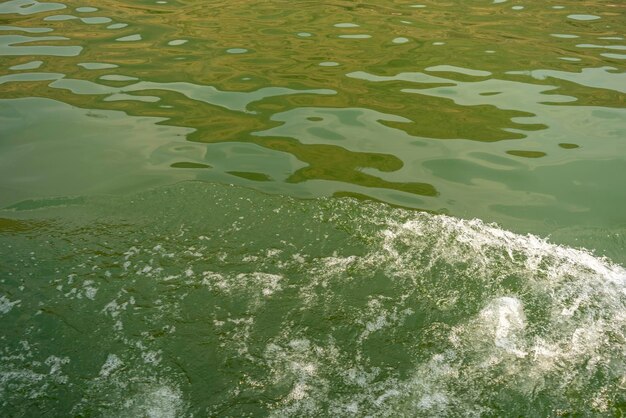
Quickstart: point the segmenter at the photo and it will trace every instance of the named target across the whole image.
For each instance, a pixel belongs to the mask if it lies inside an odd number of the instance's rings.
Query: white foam
[[[112,373],[123,365],[123,363],[116,354],[109,354],[104,364],[103,364],[99,373],[99,377],[107,378]]]
[[[623,341],[626,324],[626,269],[586,250],[557,245],[537,236],[516,234],[478,220],[464,220],[422,213],[418,214],[397,210],[391,216],[386,212],[362,213],[357,225],[349,224],[358,234],[362,225],[379,224],[378,236],[373,238],[370,229],[363,228],[364,240],[370,245],[364,255],[315,258],[310,266],[310,282],[302,288],[301,297],[308,309],[337,301],[335,282],[368,281],[373,271],[382,271],[401,292],[391,305],[382,298],[372,298],[365,309],[361,309],[355,322],[363,331],[349,352],[333,345],[332,353],[308,341],[308,346],[279,343],[295,330],[287,330],[266,353],[267,365],[277,374],[285,374],[289,364],[315,364],[316,380],[294,379],[291,393],[301,393],[299,383],[306,382],[306,397],[288,396],[274,411],[275,416],[320,415],[331,413],[338,415],[369,414],[373,416],[401,416],[408,413],[431,416],[478,416],[498,414],[484,400],[484,392],[504,391],[532,399],[538,391],[546,390],[555,397],[568,397],[560,383],[567,382],[568,391],[585,400],[596,413],[607,412],[612,399],[605,388],[587,394],[595,371],[616,367],[614,359],[624,354],[615,339]],[[429,302],[452,315],[462,307],[478,305],[449,327],[437,325],[440,351],[416,362],[407,379],[393,374],[381,379],[381,373],[369,364],[363,348],[371,335],[393,331],[404,326],[405,319],[413,314],[411,303]],[[328,386],[339,375],[347,388],[341,396],[330,392]]]
[[[181,391],[177,388],[163,385],[164,386],[147,387],[145,391],[125,401],[123,409],[119,412],[125,416],[140,416],[152,418],[176,418],[182,415],[184,404]]]
[[[262,295],[264,297],[269,297],[282,290],[282,282],[284,277],[279,274],[260,272],[232,274],[222,274],[211,271],[203,271],[202,276],[201,283],[214,289],[229,294],[236,292],[251,292]]]
[[[5,296],[3,295],[1,296],[0,297],[0,313],[2,314],[6,314],[12,310],[14,306],[21,304],[21,300],[18,300],[12,301]]]
[[[485,308],[480,312],[479,316],[485,323],[493,337],[494,345],[519,357],[525,357],[528,353],[522,350],[517,347],[518,341],[522,339],[522,333],[526,326],[526,321],[522,304],[518,299],[511,297],[502,297],[493,301]]]

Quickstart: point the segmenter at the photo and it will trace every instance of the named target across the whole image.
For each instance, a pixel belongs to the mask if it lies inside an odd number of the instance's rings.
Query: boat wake
[[[35,407],[66,414],[173,416],[209,415],[336,416],[477,416],[599,415],[620,413],[625,405],[626,269],[589,251],[551,243],[535,235],[520,235],[483,222],[405,210],[347,199],[294,200],[231,187],[189,183],[128,197],[87,199],[59,206],[24,205],[38,209],[4,211],[1,238],[4,255],[1,307],[4,347],[0,361],[0,401],[8,415],[26,414]]]

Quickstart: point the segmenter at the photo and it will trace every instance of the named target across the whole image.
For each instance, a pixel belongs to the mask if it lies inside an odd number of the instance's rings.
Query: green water
[[[0,3],[0,245],[0,415],[14,417],[387,416],[623,416],[626,411],[626,261],[626,7],[621,2],[569,1],[320,2],[306,1],[105,1],[93,3],[11,0]]]

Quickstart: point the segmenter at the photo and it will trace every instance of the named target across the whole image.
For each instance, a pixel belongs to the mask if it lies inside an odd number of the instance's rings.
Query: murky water
[[[13,0],[0,3],[0,206],[0,413],[9,416],[619,416],[626,412],[626,210],[626,76],[625,5],[619,2],[572,1],[324,2],[187,1],[64,3]]]

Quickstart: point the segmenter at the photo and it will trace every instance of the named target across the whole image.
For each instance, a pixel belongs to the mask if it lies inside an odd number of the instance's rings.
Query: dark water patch
[[[267,175],[263,173],[245,172],[239,172],[231,171],[226,173],[239,177],[254,181],[271,181],[271,178]]]
[[[85,198],[81,197],[58,197],[60,198],[39,199],[27,200],[23,201],[10,205],[5,208],[9,210],[24,211],[41,209],[59,206],[77,205],[81,205],[85,203]]]
[[[547,154],[543,152],[538,151],[522,150],[509,150],[505,152],[510,155],[527,158],[538,158],[545,157]]]
[[[205,168],[211,168],[211,166],[206,164],[190,162],[178,162],[170,165],[171,167],[176,168],[200,169]]]
[[[559,147],[566,149],[575,149],[580,147],[579,145],[570,143],[558,143]]]

